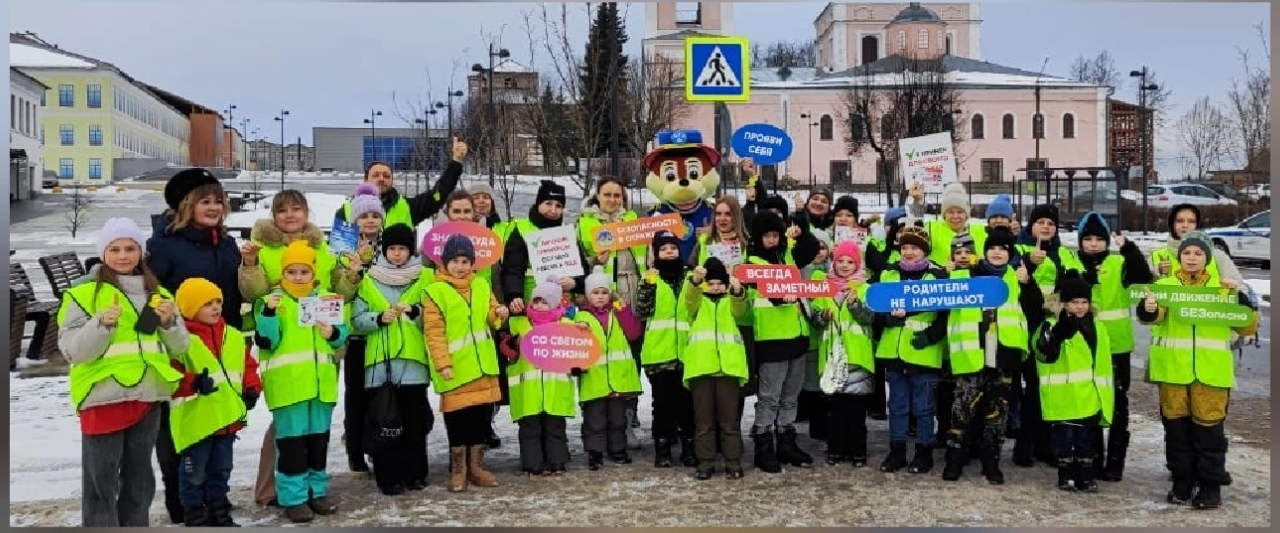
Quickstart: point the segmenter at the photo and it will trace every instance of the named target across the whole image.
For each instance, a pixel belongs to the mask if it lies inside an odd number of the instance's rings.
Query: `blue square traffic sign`
[[[685,91],[687,101],[745,101],[749,100],[750,72],[749,47],[746,39],[737,37],[690,37],[685,40]]]

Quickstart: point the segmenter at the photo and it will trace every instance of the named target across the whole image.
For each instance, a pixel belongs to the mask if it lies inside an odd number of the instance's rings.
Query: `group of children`
[[[677,442],[680,462],[705,481],[720,467],[730,480],[744,476],[741,426],[743,387],[755,379],[754,465],[767,474],[814,461],[797,443],[797,401],[807,373],[818,378],[827,403],[826,463],[864,467],[868,462],[866,417],[875,410],[880,376],[888,385],[889,450],[879,469],[923,474],[934,468],[933,448],[945,447],[944,480],[958,480],[971,456],[980,457],[982,474],[992,485],[1005,482],[998,463],[1007,427],[1018,427],[1014,461],[1022,465],[1036,438],[1048,438],[1063,490],[1097,491],[1096,478],[1120,481],[1127,444],[1128,355],[1134,349],[1129,286],[1154,280],[1138,248],[1091,212],[1078,223],[1079,253],[1058,245],[1056,209],[1038,206],[1019,235],[1006,196],[991,203],[985,225],[971,225],[953,185],[944,192],[942,220],[918,223],[901,208],[885,213],[885,235],[837,241],[837,226],[859,229],[856,202],[841,197],[827,223],[787,218],[785,203],[763,202],[739,257],[707,252],[708,237],[745,236],[737,202],[717,201],[717,221],[692,257],[682,257],[679,238],[664,231],[652,239],[634,308],[619,300],[601,266],[585,277],[578,302],[564,293],[574,285],[556,277],[535,280],[518,315],[498,301],[486,271],[475,272],[476,250],[468,237],[450,236],[436,265],[424,259],[426,243],[406,224],[361,224],[365,251],[337,260],[334,287],[347,304],[345,320],[332,323],[302,318],[305,298],[334,297],[317,264],[325,249],[303,239],[253,252],[279,282],[252,303],[252,339],[223,322],[219,288],[205,279],[189,279],[172,295],[157,286],[145,263],[142,232],[128,219],[110,219],[99,234],[100,265],[67,292],[59,312],[60,346],[71,362],[71,395],[82,424],[86,523],[107,524],[109,513],[121,524],[145,523],[142,492],[153,491],[149,455],[158,426],[155,404],[170,402],[172,439],[181,456],[181,497],[187,525],[234,526],[227,497],[232,443],[261,394],[273,418],[277,501],[295,523],[336,512],[326,461],[342,349],[350,335],[362,335],[366,413],[364,439],[379,490],[391,496],[428,485],[426,438],[434,423],[426,388],[436,389],[449,440],[449,492],[499,484],[482,460],[495,405],[505,396],[518,429],[522,473],[562,476],[570,459],[565,421],[583,411],[582,438],[589,470],[632,462],[627,450],[628,404],[643,393],[642,372],[653,398],[654,466],[671,467]],[[1154,330],[1147,377],[1158,384],[1173,481],[1168,501],[1216,508],[1226,475],[1223,424],[1232,379],[1231,327],[1186,323],[1148,292],[1133,312]],[[997,277],[1008,287],[1009,298],[996,308],[874,312],[865,300],[872,283],[976,277]],[[541,370],[519,354],[518,339],[534,327],[558,321],[592,333],[603,352],[597,364],[565,374]],[[766,297],[729,273],[736,263],[790,265],[835,284],[839,293],[827,298]],[[1220,287],[1211,242],[1202,233],[1186,231],[1159,285]],[[797,242],[819,233],[817,253],[799,250]],[[383,214],[373,202],[353,215]],[[737,219],[721,225],[720,206]],[[450,195],[445,212],[467,199]],[[808,368],[806,352],[816,352],[816,368]],[[1029,410],[1045,426],[1027,426]],[[494,333],[505,328],[512,336],[502,343]],[[272,212],[292,209],[278,198]]]

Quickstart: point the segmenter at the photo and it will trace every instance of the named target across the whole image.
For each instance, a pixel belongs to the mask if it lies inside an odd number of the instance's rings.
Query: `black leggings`
[[[443,414],[450,447],[479,445],[485,443],[489,433],[490,421],[493,404],[480,404]]]

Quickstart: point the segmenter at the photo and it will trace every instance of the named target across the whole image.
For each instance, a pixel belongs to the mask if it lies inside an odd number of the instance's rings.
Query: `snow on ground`
[[[1270,299],[1271,281],[1270,279],[1258,279],[1248,278],[1243,281],[1263,300],[1259,303],[1266,307],[1270,307],[1271,303]]]
[[[654,469],[649,435],[650,403],[647,395],[640,400],[644,450],[631,452],[635,461],[629,465],[608,465],[599,472],[587,472],[579,435],[581,418],[571,420],[568,431],[573,459],[567,476],[557,479],[519,477],[516,429],[504,408],[495,422],[504,446],[489,452],[487,462],[498,475],[501,487],[450,494],[443,490],[447,461],[447,442],[440,414],[429,436],[430,486],[424,491],[393,497],[382,496],[367,477],[347,472],[341,440],[342,406],[335,411],[329,458],[333,492],[343,501],[341,513],[312,522],[318,526],[830,526],[842,525],[1129,526],[1267,526],[1270,522],[1270,454],[1266,448],[1236,444],[1229,449],[1229,463],[1235,482],[1224,490],[1225,508],[1217,512],[1197,512],[1163,503],[1168,481],[1164,463],[1162,430],[1153,413],[1134,413],[1129,467],[1123,483],[1103,483],[1098,495],[1066,494],[1054,488],[1055,470],[1042,465],[1030,469],[1009,465],[1007,443],[1003,468],[1009,484],[998,488],[983,481],[976,462],[968,467],[962,480],[954,484],[940,481],[942,452],[934,453],[939,465],[929,475],[883,474],[876,467],[887,449],[887,423],[869,420],[871,463],[865,469],[825,465],[821,458],[822,444],[809,439],[802,423],[800,445],[816,456],[817,466],[768,476],[750,468],[751,443],[745,435],[747,476],[742,480],[695,481],[687,468]],[[80,433],[68,401],[66,378],[10,379],[11,450],[10,459],[11,526],[78,526]],[[279,509],[261,507],[251,502],[259,448],[270,414],[259,405],[236,445],[231,497],[238,507],[233,516],[245,526],[286,526]],[[152,508],[152,525],[167,525],[157,469],[157,493]],[[747,400],[744,426],[749,426],[755,400]],[[1155,394],[1148,386],[1136,386],[1131,394]]]

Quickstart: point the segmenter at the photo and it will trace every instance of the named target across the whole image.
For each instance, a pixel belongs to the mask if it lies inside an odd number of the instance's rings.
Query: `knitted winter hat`
[[[715,257],[708,257],[703,266],[706,271],[705,281],[717,280],[728,285],[729,282],[729,274],[725,266],[721,260]]]
[[[990,229],[984,241],[984,255],[987,250],[999,247],[1004,249],[1011,254],[1015,251],[1016,238],[1011,231],[1004,227],[996,227]]]
[[[895,207],[892,207],[886,210],[884,214],[884,223],[887,225],[891,225],[907,215],[906,209],[900,205]]]
[[[302,264],[315,269],[316,251],[310,246],[308,241],[304,239],[299,239],[291,242],[284,251],[281,258],[281,266],[286,267],[297,264]]]
[[[416,249],[415,247],[416,237],[414,229],[407,225],[402,223],[398,223],[384,228],[381,234],[381,250],[384,256],[388,248],[393,245],[401,245],[407,247],[410,251],[411,256],[416,255]]]
[[[176,212],[181,202],[190,192],[199,187],[211,184],[220,184],[217,178],[206,169],[197,167],[183,170],[169,179],[164,188],[164,197],[168,206]]]
[[[968,249],[971,253],[975,251],[975,243],[973,237],[967,232],[957,234],[953,237],[950,243],[950,250],[953,252],[962,247]]]
[[[560,305],[563,293],[562,287],[554,280],[555,276],[551,275],[545,279],[537,283],[532,291],[531,300],[541,299],[548,303],[553,308]]]
[[[609,277],[604,271],[604,267],[601,265],[594,266],[591,274],[586,277],[584,285],[586,293],[589,294],[594,290],[598,288],[602,288],[607,290],[611,290],[611,281]]]
[[[833,259],[838,260],[844,257],[848,257],[852,259],[856,265],[855,270],[860,269],[862,264],[862,252],[857,242],[852,240],[847,240],[836,245],[833,254]]]
[[[788,205],[785,199],[775,194],[764,199],[761,203],[761,211],[772,209],[775,209],[785,217],[789,212]]]
[[[1092,291],[1090,286],[1086,280],[1078,274],[1074,274],[1064,278],[1058,285],[1060,296],[1060,301],[1065,303],[1077,298],[1082,298],[1091,301]]]
[[[380,200],[378,190],[375,186],[365,183],[361,183],[357,188],[354,196],[351,201],[351,212],[353,221],[357,219],[365,213],[375,212],[384,217],[385,217],[385,211]]]
[[[831,213],[835,213],[844,210],[849,211],[856,220],[859,216],[859,207],[857,199],[849,195],[844,195],[837,200]]]
[[[536,206],[547,200],[554,200],[559,201],[563,206],[566,202],[566,197],[565,188],[550,180],[542,180],[536,194],[534,205]]]
[[[987,205],[985,216],[988,220],[995,216],[1001,216],[1012,219],[1013,215],[1013,209],[1011,199],[1008,194],[999,194]]]
[[[1168,214],[1168,226],[1171,237],[1176,238],[1178,237],[1173,234],[1174,230],[1174,223],[1178,213],[1183,210],[1189,210],[1193,212],[1198,226],[1201,219],[1202,220],[1200,211],[1196,205],[1183,203],[1185,204],[1178,204],[1171,208]]]
[[[1105,219],[1098,213],[1090,211],[1084,214],[1080,219],[1078,233],[1079,243],[1083,243],[1085,236],[1097,236],[1110,244],[1110,231],[1109,226]]]
[[[1055,226],[1061,226],[1060,221],[1058,208],[1050,204],[1042,204],[1036,206],[1032,209],[1028,218],[1028,226],[1033,224],[1040,219],[1047,218],[1051,220]]]
[[[900,246],[908,244],[914,245],[922,249],[927,256],[931,251],[930,238],[928,232],[923,228],[919,226],[907,226],[900,229],[897,234],[897,242]]]
[[[968,201],[966,190],[962,184],[958,182],[952,182],[945,186],[942,193],[941,206],[941,212],[945,214],[950,208],[958,208],[962,210],[967,214],[970,213],[970,207]]]
[[[185,280],[178,288],[175,295],[175,300],[181,314],[185,319],[193,319],[197,312],[205,305],[215,299],[223,299],[223,293],[219,287],[206,279],[196,277]]]
[[[459,234],[454,234],[449,237],[444,246],[441,256],[441,261],[446,264],[455,258],[460,256],[465,257],[474,264],[476,257],[474,245],[469,237]]]
[[[126,238],[135,241],[145,256],[146,248],[146,238],[133,220],[121,217],[115,217],[107,220],[97,235],[96,248],[99,257],[103,257],[106,249],[113,241]]]
[[[1201,248],[1206,256],[1206,265],[1212,261],[1213,256],[1212,252],[1213,250],[1211,238],[1203,232],[1197,230],[1188,232],[1181,240],[1178,250],[1179,256],[1181,256],[1182,251],[1191,246],[1195,246]]]
[[[820,187],[812,190],[808,198],[811,199],[815,196],[825,196],[829,204],[833,199],[831,191],[825,188]],[[806,206],[808,202],[806,199]]]
[[[663,245],[670,244],[675,245],[679,250],[680,239],[673,234],[672,232],[664,230],[655,234],[650,245],[656,257],[656,255]]]
[[[466,191],[471,195],[484,194],[492,198],[496,198],[493,189],[486,184],[480,183],[467,186]]]

